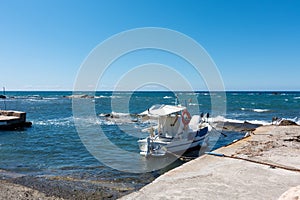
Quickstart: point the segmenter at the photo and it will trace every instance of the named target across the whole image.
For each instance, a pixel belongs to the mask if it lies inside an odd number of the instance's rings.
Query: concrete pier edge
[[[215,150],[214,153],[225,156],[204,155],[164,174],[138,191],[132,193],[119,199],[208,199],[206,200],[219,199],[254,199],[300,199],[300,126],[278,126],[270,125],[257,128],[251,135],[227,146]]]
[[[0,130],[12,130],[27,127],[29,127],[33,124],[30,122],[26,121],[26,112],[17,111],[11,110],[0,110]]]

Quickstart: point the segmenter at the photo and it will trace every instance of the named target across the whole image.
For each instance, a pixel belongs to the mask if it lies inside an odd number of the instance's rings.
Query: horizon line
[[[135,92],[186,92],[184,93],[193,92],[234,92],[300,92],[300,90],[223,90],[225,91],[217,90],[211,90],[213,91],[205,90],[196,90],[192,91],[184,90],[176,90],[172,91],[168,90],[134,90],[136,91],[130,90],[95,90],[97,91],[89,90],[78,91],[70,90],[5,90],[5,92],[71,92],[75,93],[80,92],[90,92],[88,93],[95,92],[118,92],[122,93]]]

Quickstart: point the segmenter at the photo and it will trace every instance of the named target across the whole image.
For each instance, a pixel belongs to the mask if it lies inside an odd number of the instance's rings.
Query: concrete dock
[[[204,155],[164,174],[148,185],[138,191],[123,197],[121,199],[188,199],[221,200],[244,199],[248,200],[267,199],[300,199],[300,126],[263,126],[258,128],[248,137],[228,146],[219,149],[213,152],[221,155],[220,156],[208,155]],[[290,191],[285,193],[288,189]]]
[[[0,130],[5,130],[16,129],[24,127],[29,127],[33,124],[31,122],[27,122],[26,119],[26,113],[24,112],[8,110],[0,110]]]

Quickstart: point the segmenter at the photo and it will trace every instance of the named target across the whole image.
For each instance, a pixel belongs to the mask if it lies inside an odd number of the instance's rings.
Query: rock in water
[[[290,120],[281,120],[281,123],[280,121],[279,126],[286,126],[295,125],[299,125],[297,123]]]

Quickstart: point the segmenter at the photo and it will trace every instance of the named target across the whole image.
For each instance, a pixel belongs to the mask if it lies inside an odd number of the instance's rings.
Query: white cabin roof
[[[146,115],[165,116],[170,114],[175,113],[182,111],[186,109],[186,107],[182,106],[165,105],[155,105],[153,106],[147,110],[139,114],[140,115]]]

